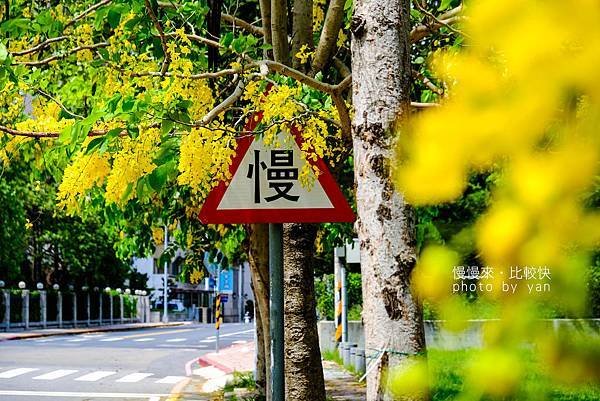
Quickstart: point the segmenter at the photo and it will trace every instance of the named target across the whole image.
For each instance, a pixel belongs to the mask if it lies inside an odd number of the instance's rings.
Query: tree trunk
[[[368,354],[380,356],[376,366],[367,377],[367,400],[391,400],[392,396],[385,392],[385,370],[390,366],[402,364],[406,357],[400,353],[412,354],[422,351],[425,346],[421,307],[410,291],[409,278],[416,261],[415,244],[415,224],[413,211],[405,202],[402,195],[395,191],[390,174],[390,159],[395,146],[395,140],[409,114],[411,74],[409,33],[410,29],[409,0],[356,0],[352,23],[353,102],[355,109],[353,128],[353,140],[358,220],[357,229],[361,247],[362,286],[366,349]]]
[[[284,224],[284,262],[285,340],[286,347],[285,354],[286,400],[291,401],[325,401],[325,391],[317,327],[315,292],[314,287],[313,258],[314,241],[316,234],[316,226],[311,224]]]
[[[264,396],[267,392],[267,368],[268,370],[267,360],[265,357],[265,340],[262,325],[262,317],[260,313],[260,309],[255,302],[255,310],[254,314],[256,330],[256,373],[255,377],[256,387],[259,393]],[[252,283],[253,293],[256,294],[254,287]]]
[[[249,240],[249,262],[251,270],[251,276],[255,300],[257,338],[262,337],[262,349],[257,349],[257,357],[264,359],[257,363],[257,371],[259,366],[264,366],[265,380],[264,394],[269,401],[270,399],[270,386],[271,342],[269,318],[270,314],[269,299],[269,256],[268,225],[262,224],[254,224],[248,226]],[[259,340],[257,346],[261,345]],[[260,321],[257,319],[260,314]]]

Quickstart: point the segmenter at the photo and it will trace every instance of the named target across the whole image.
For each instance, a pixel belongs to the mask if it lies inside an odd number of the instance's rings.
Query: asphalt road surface
[[[85,400],[166,401],[176,386],[184,381],[189,373],[186,364],[215,349],[215,330],[213,325],[194,325],[187,326],[61,336],[0,342],[0,401],[81,401]],[[254,334],[253,325],[229,323],[221,325],[219,346],[225,347],[240,341],[252,341]]]

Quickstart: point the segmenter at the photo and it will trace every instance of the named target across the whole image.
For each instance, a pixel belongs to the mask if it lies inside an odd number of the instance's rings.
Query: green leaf
[[[163,120],[161,124],[161,131],[162,135],[165,135],[169,133],[173,127],[174,126],[174,122],[170,120]]]
[[[97,149],[99,149],[103,143],[104,141],[105,143],[106,139],[103,135],[102,137],[98,137],[91,140],[88,145],[86,149],[85,154],[87,154],[91,153]]]
[[[415,64],[423,64],[425,60],[422,56],[418,56],[413,62]]]
[[[121,198],[121,201],[124,202],[130,195],[133,189],[133,183],[128,183],[127,187]]]
[[[226,49],[232,42],[234,37],[232,32],[227,32],[221,39],[221,43]]]
[[[156,168],[148,177],[148,182],[151,188],[157,192],[159,192],[163,188],[172,172],[174,171],[176,164],[173,160]]]
[[[4,62],[7,58],[8,56],[8,52],[6,47],[1,41],[0,43],[0,62]]]
[[[438,11],[443,11],[450,7],[450,4],[451,6],[453,0],[442,0],[439,7],[438,6]]]
[[[121,19],[121,15],[120,11],[113,8],[108,11],[107,19],[111,28],[115,29],[119,24]]]

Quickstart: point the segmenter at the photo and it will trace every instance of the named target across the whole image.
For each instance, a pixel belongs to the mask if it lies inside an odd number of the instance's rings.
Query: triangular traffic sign
[[[288,146],[279,148],[268,147],[253,135],[248,135],[238,140],[236,153],[230,167],[232,179],[228,182],[221,181],[209,194],[199,214],[199,219],[206,224],[286,223],[349,222],[354,221],[355,216],[340,189],[322,159],[312,160],[304,160],[300,158],[300,150],[303,142],[301,133],[294,127],[291,133],[281,132],[277,138]],[[309,163],[318,168],[320,173],[311,189],[303,188],[298,179],[304,163]],[[246,127],[246,131],[253,131],[263,114],[258,113],[251,117]]]

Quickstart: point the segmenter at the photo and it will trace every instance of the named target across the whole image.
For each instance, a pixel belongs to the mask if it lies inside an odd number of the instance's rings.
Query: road
[[[0,401],[36,401],[69,400],[73,401],[122,400],[165,401],[177,385],[185,381],[187,375],[186,364],[215,349],[215,330],[213,325],[192,325],[166,328],[144,329],[132,331],[94,333],[0,342]],[[220,348],[237,342],[253,340],[253,325],[229,323],[221,325],[220,338]]]

